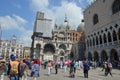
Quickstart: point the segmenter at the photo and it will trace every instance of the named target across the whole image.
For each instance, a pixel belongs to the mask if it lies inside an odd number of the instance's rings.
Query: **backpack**
[[[74,68],[78,67],[77,66],[76,62],[74,65]]]
[[[10,74],[18,74],[18,68],[19,62],[15,61],[11,61],[13,62],[10,62],[11,67],[10,72]]]

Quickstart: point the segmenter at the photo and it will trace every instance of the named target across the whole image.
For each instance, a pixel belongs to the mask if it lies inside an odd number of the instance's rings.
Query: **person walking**
[[[68,63],[67,60],[64,62],[64,72],[66,72]]]
[[[85,79],[86,78],[88,78],[88,72],[90,68],[86,60],[83,64],[83,70]]]
[[[59,68],[58,62],[55,62],[55,74],[58,74],[58,66]]]
[[[33,80],[37,80],[37,77],[41,76],[40,75],[39,71],[40,73],[40,67],[38,63],[37,65],[37,60],[35,60],[33,65],[32,66],[32,74]]]
[[[74,78],[75,77],[74,70],[74,59],[70,64],[70,77]]]
[[[107,66],[106,70],[107,68],[106,77],[109,73],[112,77],[112,72],[111,74],[112,69],[112,65],[113,64],[109,63],[108,62]]]
[[[21,60],[20,63],[20,74],[21,80],[27,80],[28,71],[28,67],[26,63],[25,64],[25,60]]]
[[[48,69],[48,77],[50,75],[51,71],[52,64],[50,60],[49,60],[47,65]]]
[[[16,60],[16,56],[12,55],[11,58],[11,60],[8,66],[8,70],[7,73],[9,79],[10,77],[10,80],[19,80],[20,67],[20,63],[17,61]]]
[[[5,80],[4,74],[6,71],[6,69],[5,60],[0,60],[0,80]]]

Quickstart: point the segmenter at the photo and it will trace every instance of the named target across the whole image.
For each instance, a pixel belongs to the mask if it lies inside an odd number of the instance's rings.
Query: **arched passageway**
[[[49,43],[45,45],[44,48],[43,53],[50,53],[54,54],[55,52],[55,46],[52,44]]]
[[[59,49],[64,49],[62,50],[66,51],[66,45],[62,44],[60,46],[59,44]]]
[[[36,43],[35,55],[34,54],[35,58],[39,58],[40,56],[41,45],[38,43],[37,45]]]
[[[98,52],[95,51],[94,54],[94,61],[99,61],[99,57]]]
[[[101,61],[107,61],[108,59],[108,58],[107,54],[105,50],[104,49],[101,53]]]
[[[88,60],[91,60],[92,62],[92,55],[89,51],[88,56]]]
[[[119,61],[118,54],[116,50],[115,49],[111,49],[110,56],[110,60],[113,61]]]
[[[61,50],[59,54],[60,56],[60,61],[63,61],[64,59],[64,54],[65,54],[64,50]]]

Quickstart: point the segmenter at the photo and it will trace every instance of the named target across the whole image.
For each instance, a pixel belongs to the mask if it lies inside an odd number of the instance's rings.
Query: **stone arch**
[[[99,56],[97,51],[95,51],[94,54],[94,61],[99,61]]]
[[[107,40],[105,32],[103,35],[103,39],[104,43],[107,43]]]
[[[107,54],[105,50],[104,49],[101,53],[101,61],[107,61],[108,59],[108,58]]]
[[[41,44],[37,43],[36,45],[35,54],[36,58],[39,58],[40,56]]]
[[[88,52],[88,60],[91,60],[92,62],[92,56],[91,52]]]
[[[48,43],[44,45],[44,48],[43,53],[50,53],[54,54],[56,49],[55,50],[55,46],[53,44],[49,43]]]
[[[112,13],[114,14],[120,11],[120,0],[114,0],[113,4],[112,5]]]
[[[112,33],[113,39],[113,41],[117,41],[117,35],[115,30],[114,29]]]
[[[41,47],[41,46],[38,42],[36,45],[36,49],[40,49]]]
[[[110,54],[110,60],[112,61],[116,60],[114,61],[119,61],[119,59],[117,51],[115,49],[111,49]]]
[[[112,41],[111,34],[112,33],[108,32],[108,42],[111,42]]]
[[[59,47],[59,49],[63,49],[65,52],[66,50],[67,49],[65,44],[60,44]]]
[[[60,60],[62,61],[66,58],[64,58],[65,54],[65,51],[62,49],[60,49],[59,56],[60,56]]]

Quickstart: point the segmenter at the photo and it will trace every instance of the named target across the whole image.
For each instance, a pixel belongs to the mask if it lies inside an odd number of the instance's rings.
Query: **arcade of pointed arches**
[[[88,52],[87,57],[87,59],[93,61],[91,60],[96,61],[109,61],[107,60],[112,61],[119,61],[119,58],[118,53],[116,49],[111,49],[109,54],[108,52],[107,54],[107,51],[103,50],[99,53],[96,51],[92,53],[90,52]]]
[[[120,26],[117,24],[115,24],[112,28],[112,26],[108,28],[106,28],[102,30],[99,31],[87,36],[86,43],[87,43],[87,47],[90,47],[98,45],[106,44],[109,43],[107,44],[114,42],[112,43],[116,43],[120,41]],[[119,28],[118,29],[118,27],[119,27]]]

